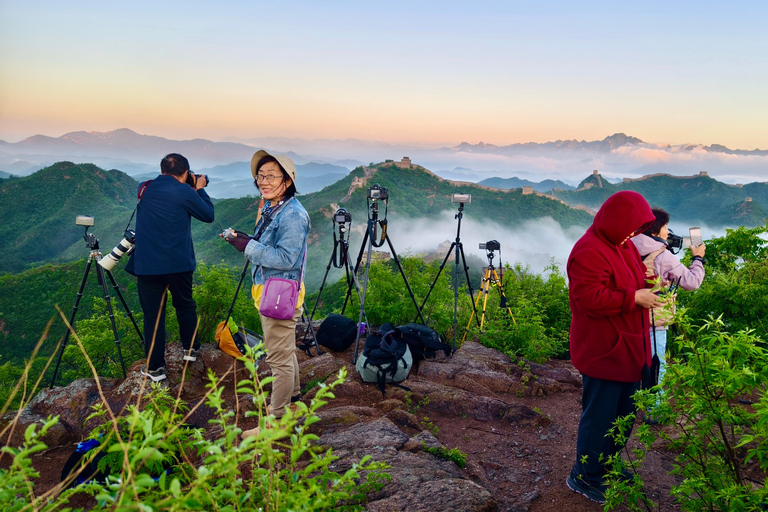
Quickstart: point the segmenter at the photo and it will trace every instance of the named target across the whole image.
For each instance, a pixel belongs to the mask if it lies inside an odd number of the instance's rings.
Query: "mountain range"
[[[18,142],[0,141],[0,171],[17,175],[25,175],[62,160],[93,163],[105,169],[117,169],[132,175],[155,172],[161,157],[170,152],[179,152],[187,156],[195,169],[214,168],[238,162],[247,162],[258,147],[290,155],[297,164],[332,164],[350,169],[369,163],[405,156],[445,178],[476,182],[491,178],[518,178],[536,182],[546,179],[559,180],[574,187],[585,174],[597,169],[606,179],[638,178],[651,173],[689,175],[704,171],[721,181],[733,184],[761,180],[768,167],[768,149],[732,149],[721,145],[649,143],[635,136],[618,133],[597,141],[563,140],[540,143],[533,142],[505,145],[463,142],[457,145],[399,144],[346,139],[342,140],[269,137],[218,142],[203,139],[175,140],[149,135],[142,135],[124,128],[108,132],[72,132],[56,138],[38,134]]]

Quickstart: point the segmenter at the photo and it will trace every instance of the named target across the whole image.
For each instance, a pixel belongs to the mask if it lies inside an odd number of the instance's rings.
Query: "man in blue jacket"
[[[196,336],[197,321],[196,304],[192,295],[192,278],[196,265],[191,232],[191,217],[210,224],[214,219],[214,205],[204,189],[208,178],[191,173],[188,160],[180,154],[169,154],[161,162],[161,174],[153,180],[140,184],[139,189],[140,201],[137,210],[135,251],[133,255],[134,272],[138,279],[138,295],[144,315],[144,338],[147,361],[141,372],[157,382],[165,379],[165,308],[167,292],[171,294],[179,325],[180,339],[185,352],[184,361],[195,361],[198,355],[199,343]]]

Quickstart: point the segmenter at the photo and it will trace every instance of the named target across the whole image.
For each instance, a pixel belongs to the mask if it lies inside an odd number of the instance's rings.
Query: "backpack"
[[[236,358],[244,357],[246,353],[246,345],[253,348],[263,341],[258,334],[246,328],[242,327],[234,334],[230,330],[228,323],[220,322],[216,329],[215,340],[219,349]]]
[[[413,363],[413,358],[409,349],[400,332],[391,323],[383,324],[377,333],[367,336],[363,352],[359,356],[356,363],[356,369],[364,382],[377,383],[381,392],[385,395],[385,383],[395,384],[403,381],[407,378]]]
[[[355,321],[339,314],[331,313],[322,322],[319,327],[316,335],[318,343],[333,351],[340,352],[345,350],[355,341],[357,334],[357,325]]]
[[[413,357],[414,363],[426,359],[435,358],[437,350],[442,350],[449,357],[452,352],[452,347],[444,342],[435,330],[423,324],[411,323],[397,327],[408,346]]]

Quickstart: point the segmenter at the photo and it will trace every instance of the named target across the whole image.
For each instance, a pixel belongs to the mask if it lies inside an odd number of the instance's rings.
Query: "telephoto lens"
[[[109,271],[113,270],[116,265],[125,253],[129,252],[133,249],[135,242],[135,230],[127,229],[124,234],[124,237],[121,241],[109,254],[105,256],[98,262],[104,269]]]

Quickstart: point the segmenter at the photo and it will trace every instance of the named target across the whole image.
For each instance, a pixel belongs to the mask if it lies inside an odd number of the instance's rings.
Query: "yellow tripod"
[[[505,294],[498,274],[492,263],[493,255],[492,251],[488,253],[489,262],[489,266],[485,269],[480,290],[475,300],[475,310],[476,310],[482,296],[483,299],[482,314],[480,324],[480,330],[482,331],[484,325],[484,321],[488,297],[491,286],[497,287],[501,295],[501,306],[506,308],[513,322],[516,326],[516,321],[508,304],[508,300]],[[467,324],[462,342],[465,342],[469,327],[474,317],[475,311],[473,311]]]

